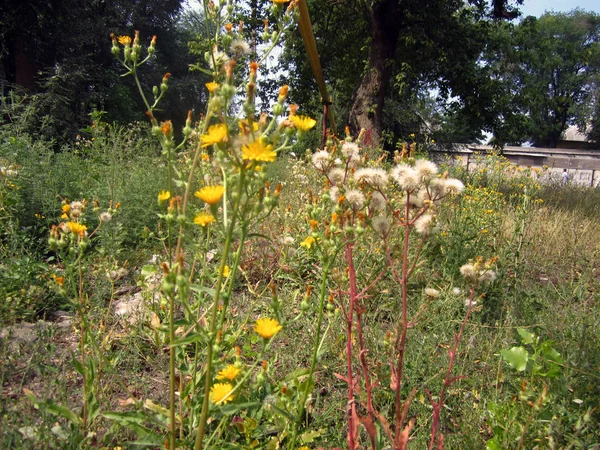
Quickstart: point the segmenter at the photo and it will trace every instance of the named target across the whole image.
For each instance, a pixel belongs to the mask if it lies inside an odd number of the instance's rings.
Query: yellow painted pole
[[[322,99],[323,104],[329,106],[326,108],[331,130],[336,130],[335,122],[331,106],[331,100],[328,93],[323,75],[322,69],[310,18],[306,2],[306,0],[298,0],[298,6],[300,15],[299,22],[299,29],[304,42],[310,64],[314,75],[317,82]]]

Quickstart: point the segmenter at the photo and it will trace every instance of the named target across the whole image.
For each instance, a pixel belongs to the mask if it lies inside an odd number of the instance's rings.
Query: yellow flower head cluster
[[[233,389],[233,386],[229,383],[218,383],[211,386],[210,398],[211,402],[215,404],[226,403],[231,402],[235,396],[229,395]]]
[[[316,121],[310,117],[294,115],[289,117],[289,119],[299,131],[307,131],[311,129],[316,125]]]
[[[210,82],[206,83],[205,84],[205,85],[207,89],[211,94],[215,92],[219,87],[219,84],[213,81]]]
[[[311,236],[308,236],[304,241],[300,243],[301,246],[306,248],[309,249],[310,249],[315,242],[315,238]]]
[[[216,378],[219,380],[227,380],[231,381],[235,379],[239,374],[241,370],[233,365],[229,365],[225,367],[225,368],[218,372],[218,374]]]
[[[277,155],[273,150],[273,145],[265,145],[261,138],[252,143],[242,146],[242,156],[244,160],[255,161],[271,162],[275,160]]]
[[[224,192],[224,187],[221,185],[217,185],[213,186],[206,186],[199,190],[194,193],[195,196],[210,205],[215,205],[220,201],[223,196]]]
[[[194,219],[194,223],[204,227],[209,224],[215,222],[215,219],[213,215],[208,213],[200,212]]]
[[[67,225],[70,231],[74,234],[80,236],[84,236],[87,229],[87,227],[77,222],[67,222]]]
[[[158,197],[158,201],[159,203],[167,200],[171,197],[170,191],[163,190],[159,192]]]
[[[254,331],[262,337],[266,339],[270,339],[282,329],[282,327],[276,319],[266,318],[257,319]]]
[[[222,124],[217,124],[209,127],[207,133],[201,136],[201,147],[207,147],[211,145],[216,144],[227,141],[227,129],[226,125]]]
[[[119,36],[117,39],[120,44],[126,46],[130,45],[132,41],[131,37],[127,36]]]

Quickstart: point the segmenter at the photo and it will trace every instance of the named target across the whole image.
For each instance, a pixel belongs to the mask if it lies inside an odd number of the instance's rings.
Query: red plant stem
[[[469,301],[466,313],[458,333],[454,337],[454,345],[451,351],[449,351],[449,362],[444,381],[438,402],[434,402],[430,395],[430,401],[433,408],[433,415],[431,437],[429,448],[429,450],[433,450],[435,443],[439,427],[441,407],[443,406],[447,388],[456,380],[451,378],[451,374],[456,356],[460,340],[469,317],[472,310],[475,289],[471,288],[470,293]],[[441,449],[443,444],[442,441],[438,443],[438,448]]]
[[[357,295],[356,276],[353,261],[352,243],[347,243],[345,249],[345,255],[346,261],[349,271],[350,299],[348,311],[346,319],[347,321],[347,340],[346,345],[348,393],[348,444],[350,450],[355,450],[357,443],[355,434],[358,426],[355,422],[357,417],[356,412],[356,408],[354,400],[354,380],[352,368],[352,338],[353,318],[355,307],[355,303]]]
[[[395,280],[401,283],[402,287],[402,317],[398,327],[398,336],[396,342],[396,350],[398,355],[398,359],[396,369],[396,375],[395,410],[395,431],[397,440],[401,436],[402,428],[401,417],[402,419],[402,412],[401,391],[403,363],[406,341],[406,336],[408,325],[407,300],[408,280],[408,254],[409,244],[410,224],[408,219],[410,205],[409,201],[410,193],[407,194],[405,209],[404,232],[404,243],[402,261],[402,276],[401,280]],[[397,279],[397,273],[394,271],[395,275]]]

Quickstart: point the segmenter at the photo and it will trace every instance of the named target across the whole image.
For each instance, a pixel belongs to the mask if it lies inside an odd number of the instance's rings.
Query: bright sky
[[[524,3],[519,8],[522,12],[524,17],[530,15],[538,17],[547,11],[562,12],[568,12],[576,8],[579,8],[585,11],[592,11],[600,14],[600,1],[596,0],[524,0]]]

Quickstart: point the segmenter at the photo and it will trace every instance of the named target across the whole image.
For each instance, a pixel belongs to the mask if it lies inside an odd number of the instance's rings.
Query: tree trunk
[[[401,26],[401,18],[399,0],[381,0],[376,2],[368,11],[371,28],[371,44],[369,52],[369,66],[364,74],[358,87],[354,94],[352,107],[349,116],[349,123],[352,131],[356,134],[364,128],[365,132],[363,143],[369,146],[378,146],[380,142],[382,129],[382,113],[392,71],[392,65],[396,50],[397,41]]]

